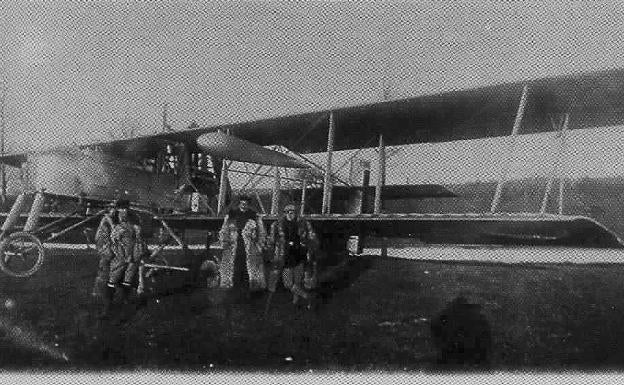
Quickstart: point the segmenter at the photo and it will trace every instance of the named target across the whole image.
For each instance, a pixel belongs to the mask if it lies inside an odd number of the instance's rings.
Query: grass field
[[[11,299],[0,315],[0,366],[6,369],[28,370],[45,369],[113,370],[164,369],[202,371],[263,370],[387,370],[463,370],[467,369],[436,364],[436,351],[430,331],[430,321],[448,302],[461,295],[480,305],[492,331],[492,343],[489,365],[478,370],[603,370],[624,368],[624,265],[520,265],[423,261],[367,256],[352,260],[345,271],[321,289],[322,302],[316,312],[294,308],[286,291],[275,294],[268,318],[261,318],[265,303],[263,298],[247,303],[226,305],[214,302],[215,295],[209,289],[185,286],[184,276],[172,276],[168,286],[137,309],[125,307],[121,316],[104,323],[95,318],[98,308],[89,295],[97,262],[95,256],[85,251],[54,251],[41,271],[28,280],[0,276],[0,300]]]

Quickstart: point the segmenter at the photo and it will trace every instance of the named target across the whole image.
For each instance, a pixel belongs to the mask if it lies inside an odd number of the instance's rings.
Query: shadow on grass
[[[319,284],[316,290],[317,295],[323,304],[327,304],[336,293],[349,287],[367,270],[371,267],[373,256],[359,256],[357,257],[348,257],[344,263],[330,268],[323,280]]]

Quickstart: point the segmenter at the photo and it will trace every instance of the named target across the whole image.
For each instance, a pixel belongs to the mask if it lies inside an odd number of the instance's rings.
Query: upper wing
[[[624,124],[624,68],[537,79],[390,101],[333,109],[335,128],[334,150],[370,147],[377,135],[383,132],[386,145],[448,141],[510,135],[524,84],[529,85],[529,95],[520,133],[532,133],[552,130],[551,118],[554,114],[571,112],[570,129]],[[153,157],[165,144],[184,143],[190,146],[197,146],[197,141],[202,135],[219,131],[227,131],[239,139],[249,141],[243,146],[237,145],[235,152],[250,154],[246,145],[281,145],[301,153],[326,151],[329,109],[300,114],[224,125],[218,125],[86,145],[80,147],[97,147],[117,157]],[[0,158],[1,162],[12,165],[19,163],[24,154],[13,154]],[[280,160],[289,163],[285,154]]]
[[[520,133],[533,133],[553,130],[551,119],[556,114],[571,112],[570,129],[624,124],[624,69],[618,69],[545,78],[502,84],[480,88],[448,92],[392,101],[333,109],[335,126],[334,150],[372,147],[378,134],[383,133],[386,145],[395,145],[425,142],[438,142],[510,135],[524,85],[530,86]],[[301,114],[186,131],[189,137],[198,136],[206,130],[223,129],[240,138],[262,145],[282,145],[292,150],[302,153],[326,151],[329,109]]]

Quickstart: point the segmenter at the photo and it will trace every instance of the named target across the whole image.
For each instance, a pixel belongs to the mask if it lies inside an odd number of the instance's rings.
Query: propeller
[[[276,151],[265,148],[257,144],[220,132],[213,132],[201,135],[197,140],[197,143],[202,150],[214,156],[230,160],[281,167],[294,168],[308,168],[309,165],[300,160]]]

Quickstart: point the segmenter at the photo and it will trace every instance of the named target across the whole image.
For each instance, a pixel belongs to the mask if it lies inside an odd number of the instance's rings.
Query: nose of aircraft
[[[306,168],[310,166],[300,160],[273,150],[268,149],[254,143],[229,135],[219,132],[214,132],[201,135],[196,141],[202,150],[214,156],[230,160],[283,167],[294,168]]]

